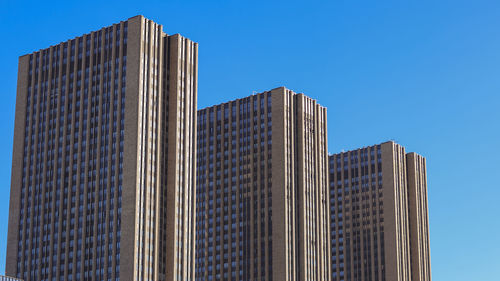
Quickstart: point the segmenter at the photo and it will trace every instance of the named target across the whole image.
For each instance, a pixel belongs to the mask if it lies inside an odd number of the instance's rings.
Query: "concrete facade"
[[[161,26],[141,16],[136,16],[128,20],[24,56],[19,59],[18,89],[17,93],[6,271],[8,275],[31,280],[192,280],[194,272],[194,229],[197,68],[197,44],[179,35],[166,35]]]
[[[328,189],[327,134],[326,108],[318,105],[315,100],[282,87],[226,103],[199,110],[198,120],[197,207],[196,264],[196,280],[330,280],[329,210]]]
[[[22,281],[24,280],[20,279],[12,277],[0,275],[0,281]]]
[[[332,252],[332,280],[418,281],[431,281],[426,177],[425,166],[425,158],[415,153],[406,153],[404,147],[393,142],[386,142],[381,144],[341,153],[330,156],[330,185]]]
[[[408,195],[410,212],[409,216],[410,222],[410,236],[412,280],[417,281],[431,281],[431,265],[430,252],[429,229],[428,204],[427,193],[426,159],[418,154],[412,152],[407,154],[407,171]]]
[[[163,280],[168,281],[251,280],[324,281],[328,280],[431,281],[426,171],[426,159],[392,142],[327,156],[327,110],[315,100],[282,87],[197,111],[198,44],[179,35],[166,35],[162,26],[139,15],[127,20],[19,58],[6,268],[7,275],[28,280]]]

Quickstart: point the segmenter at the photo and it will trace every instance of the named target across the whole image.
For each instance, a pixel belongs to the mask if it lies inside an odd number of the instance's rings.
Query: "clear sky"
[[[500,152],[500,1],[473,0],[365,1],[352,0],[312,1],[167,1],[38,1],[0,0],[0,134],[0,230],[0,273],[4,273],[7,232],[13,131],[18,57],[131,17],[141,14],[163,25],[166,33],[179,33],[199,43],[199,104],[200,108],[281,86],[309,95],[328,107],[329,149],[332,153],[374,144],[392,139],[427,158],[430,215],[431,253],[433,279],[440,281],[497,281],[500,277]]]

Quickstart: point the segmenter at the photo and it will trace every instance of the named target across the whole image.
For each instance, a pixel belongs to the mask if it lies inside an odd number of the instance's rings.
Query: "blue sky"
[[[18,56],[38,50],[139,14],[164,25],[164,29],[168,34],[179,33],[199,43],[199,108],[282,86],[309,95],[328,107],[329,149],[332,153],[378,143],[391,139],[427,157],[432,263],[433,279],[441,281],[500,280],[500,203],[500,163],[500,2],[479,0],[421,1],[205,1],[82,1],[20,1],[0,0],[0,83],[1,87],[0,104],[0,153],[3,159],[0,163],[0,273],[4,272],[17,68]]]

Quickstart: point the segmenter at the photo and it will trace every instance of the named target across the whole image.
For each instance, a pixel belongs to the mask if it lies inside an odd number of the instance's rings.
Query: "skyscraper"
[[[426,163],[425,158],[415,153],[406,153],[404,147],[393,142],[386,142],[381,144],[332,155],[330,157],[330,186],[332,253],[332,281],[350,280],[377,281],[431,281],[426,174]]]
[[[199,110],[198,121],[196,255],[196,280],[330,280],[329,208],[328,185],[327,126],[326,109],[310,98],[281,87],[270,91]]]
[[[166,35],[161,26],[141,16],[137,16],[127,20],[33,53],[20,57],[16,109],[6,271],[8,275],[31,280],[193,280],[194,268],[194,235],[197,67],[197,44],[179,35]]]

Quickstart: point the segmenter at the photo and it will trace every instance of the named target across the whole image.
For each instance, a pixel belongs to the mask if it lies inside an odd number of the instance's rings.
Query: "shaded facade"
[[[20,57],[17,92],[6,273],[27,280],[193,280],[194,268],[194,222],[196,127],[197,61],[197,44],[179,35],[166,35],[161,26],[141,16],[137,16],[127,20],[30,54]]]
[[[330,280],[330,263],[328,179],[327,128],[326,108],[318,105],[315,100],[282,87],[266,92],[199,110],[198,121],[196,252],[196,280]]]
[[[393,142],[386,142],[381,144],[329,156],[330,168],[330,185],[332,260],[332,280],[337,281],[345,280],[382,281],[431,281],[427,196],[426,169],[425,158],[415,153],[406,153],[405,148]]]

